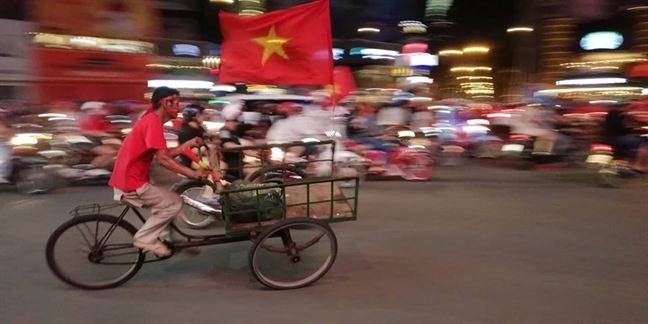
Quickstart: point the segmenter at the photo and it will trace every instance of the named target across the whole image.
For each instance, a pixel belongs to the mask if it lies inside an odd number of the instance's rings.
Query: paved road
[[[484,167],[441,169],[436,180],[425,183],[407,183],[394,181],[366,182],[363,188],[359,222],[335,225],[340,245],[338,260],[329,274],[315,286],[295,291],[270,291],[263,289],[250,278],[246,262],[248,243],[205,248],[200,256],[194,258],[182,255],[162,263],[148,265],[128,284],[118,289],[91,292],[72,289],[57,281],[46,268],[43,251],[46,239],[56,226],[68,218],[67,213],[73,206],[98,201],[110,201],[110,191],[104,187],[70,188],[51,195],[28,198],[0,191],[0,323],[412,323],[648,323],[648,202],[648,184],[635,183],[617,191],[592,187],[582,177],[559,172],[526,172]]]

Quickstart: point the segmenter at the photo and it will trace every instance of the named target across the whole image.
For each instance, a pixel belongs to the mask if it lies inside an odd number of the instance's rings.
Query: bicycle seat
[[[123,198],[119,201],[122,205],[133,208],[135,209],[140,208],[143,206],[138,206],[132,203],[127,201],[127,200]]]

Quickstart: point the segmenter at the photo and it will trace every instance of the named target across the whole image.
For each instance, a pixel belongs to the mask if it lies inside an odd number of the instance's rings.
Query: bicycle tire
[[[335,262],[338,249],[338,243],[335,234],[329,225],[323,221],[305,217],[303,218],[295,218],[283,220],[264,230],[257,238],[250,249],[248,257],[248,263],[253,276],[258,282],[269,288],[276,290],[285,290],[302,288],[310,285],[322,278],[331,268]],[[324,266],[319,269],[310,276],[306,278],[292,283],[280,284],[265,277],[258,268],[256,256],[258,251],[263,248],[262,245],[265,240],[276,235],[278,231],[285,230],[291,227],[302,228],[314,225],[323,229],[330,240],[330,254]]]
[[[117,287],[125,283],[133,277],[141,268],[145,260],[145,256],[141,249],[139,252],[138,257],[133,267],[127,272],[112,282],[96,284],[83,283],[68,276],[60,267],[56,261],[54,249],[57,241],[63,233],[79,224],[90,221],[95,222],[100,221],[114,224],[118,222],[117,226],[124,229],[133,235],[137,232],[137,229],[131,224],[124,220],[119,220],[119,218],[111,215],[100,215],[91,215],[76,217],[62,224],[52,233],[47,242],[45,251],[47,264],[49,268],[57,278],[72,286],[88,290],[96,290],[107,289]]]

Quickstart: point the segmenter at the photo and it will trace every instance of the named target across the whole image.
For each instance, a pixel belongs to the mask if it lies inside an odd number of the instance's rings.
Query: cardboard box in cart
[[[286,198],[286,217],[291,218],[311,216],[311,218],[322,219],[335,219],[354,218],[356,214],[354,212],[356,195],[352,193],[345,195],[338,187],[334,181],[329,182],[288,186],[285,188]],[[331,214],[331,200],[333,200],[333,211]],[[308,211],[310,205],[310,215]]]

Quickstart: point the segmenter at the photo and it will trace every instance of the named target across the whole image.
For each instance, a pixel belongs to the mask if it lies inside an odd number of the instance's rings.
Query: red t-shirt
[[[89,116],[80,123],[80,128],[83,133],[108,132],[110,125],[107,120],[100,116]]]
[[[125,192],[133,191],[149,182],[149,171],[151,166],[155,151],[167,148],[163,130],[163,125],[159,119],[154,113],[148,112],[135,125],[132,130],[125,139],[119,151],[109,185]]]

